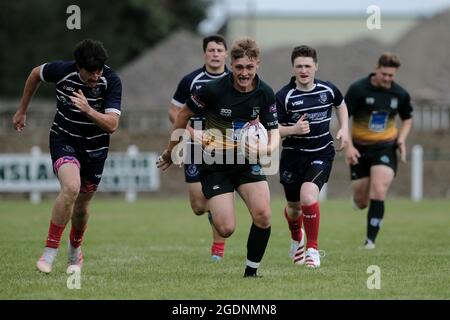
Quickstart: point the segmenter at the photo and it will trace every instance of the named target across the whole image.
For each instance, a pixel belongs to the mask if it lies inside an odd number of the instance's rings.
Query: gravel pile
[[[351,83],[372,71],[377,59],[382,52],[387,50],[395,52],[400,58],[402,65],[397,78],[398,82],[408,90],[416,101],[450,104],[450,11],[446,11],[422,22],[408,32],[391,48],[371,39],[364,39],[340,46],[318,46],[319,70],[317,77],[323,80],[329,80],[335,83],[344,93]],[[128,108],[143,108],[158,109],[167,107],[181,77],[203,63],[201,37],[182,30],[166,39],[158,45],[146,51],[137,59],[125,66],[120,71],[124,87],[124,105]],[[287,83],[291,74],[290,55],[292,47],[284,47],[262,52],[261,77],[277,91],[282,86]]]

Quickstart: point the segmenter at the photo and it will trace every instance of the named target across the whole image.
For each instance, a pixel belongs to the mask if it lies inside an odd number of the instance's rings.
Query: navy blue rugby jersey
[[[91,88],[81,80],[75,61],[57,61],[47,63],[42,65],[40,71],[40,79],[46,82],[52,82],[56,84],[56,89],[57,109],[52,126],[50,130],[51,134],[63,135],[69,138],[74,143],[74,147],[78,147],[92,155],[102,153],[102,151],[108,151],[110,140],[110,134],[104,131],[85,115],[78,110],[72,103],[70,97],[74,91],[81,89],[89,104],[92,107],[97,111],[103,113],[112,113],[121,114],[121,102],[122,88],[120,79],[115,72],[105,65],[102,76],[96,86]]]
[[[187,101],[191,94],[201,89],[203,85],[213,80],[221,78],[230,72],[225,65],[224,73],[216,74],[208,73],[205,66],[197,69],[183,77],[179,83],[173,97],[171,101],[174,105],[178,107],[182,107]],[[201,113],[191,117],[191,126],[194,127],[194,121],[204,121],[204,117],[202,113]]]
[[[308,114],[305,120],[309,120],[310,130],[308,134],[288,136],[283,141],[283,149],[292,149],[307,153],[320,151],[333,146],[333,139],[330,133],[330,123],[332,115],[332,106],[339,107],[343,102],[343,97],[341,93],[331,82],[315,79],[313,89],[309,91],[303,91],[296,87],[295,77],[292,77],[289,83],[279,90],[276,94],[278,120],[279,124],[285,126],[292,126],[300,119],[303,114]]]

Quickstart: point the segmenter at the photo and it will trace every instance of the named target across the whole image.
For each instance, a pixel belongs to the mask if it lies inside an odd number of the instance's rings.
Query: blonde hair
[[[378,67],[388,67],[399,68],[401,65],[399,58],[394,54],[389,52],[385,52],[379,57],[378,62]]]
[[[251,39],[252,38],[244,37],[246,38],[241,38],[235,41],[232,46],[231,53],[231,59],[234,60],[239,59],[244,57],[248,57],[250,59],[258,59],[260,54],[260,50],[255,40]]]

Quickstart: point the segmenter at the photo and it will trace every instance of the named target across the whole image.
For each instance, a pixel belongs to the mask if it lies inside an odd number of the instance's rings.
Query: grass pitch
[[[387,200],[385,219],[377,241],[377,248],[372,251],[363,250],[361,246],[365,235],[366,211],[353,211],[349,200],[328,200],[321,204],[321,223],[319,247],[326,252],[321,268],[313,270],[293,265],[287,255],[289,246],[289,232],[282,213],[283,199],[272,199],[272,234],[259,272],[264,278],[243,280],[247,237],[251,221],[243,202],[237,199],[237,229],[226,244],[224,262],[212,263],[209,256],[211,232],[206,216],[198,217],[192,215],[187,198],[152,199],[142,200],[132,204],[126,203],[121,199],[94,199],[91,209],[91,216],[83,247],[85,262],[81,277],[81,289],[68,289],[66,269],[68,226],[63,237],[63,242],[52,273],[47,275],[35,271],[35,264],[42,251],[50,217],[52,203],[47,201],[35,206],[25,201],[1,200],[0,205],[0,299],[216,299],[220,300],[239,299],[297,300],[302,299],[450,299],[450,200],[436,200],[413,203],[407,200]],[[374,265],[380,268],[380,289],[368,289],[368,267]]]

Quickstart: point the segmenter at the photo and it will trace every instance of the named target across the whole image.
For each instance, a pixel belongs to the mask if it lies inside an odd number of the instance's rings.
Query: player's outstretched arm
[[[172,103],[171,103],[169,108],[168,115],[170,122],[174,125],[176,119],[179,112],[180,112],[181,108]],[[202,130],[196,130],[189,125],[189,122],[186,128],[189,132],[191,137],[192,137],[192,140],[196,141],[201,144]]]
[[[178,135],[174,135],[175,130],[185,130],[190,118],[194,115],[194,112],[189,109],[185,104],[178,113],[176,118],[174,124],[171,136],[177,136],[181,138],[182,134]],[[172,157],[172,151],[174,148],[180,141],[179,139],[173,140],[175,139],[170,139],[167,147],[157,159],[157,167],[165,171],[173,162]]]
[[[22,96],[19,107],[17,111],[14,115],[12,120],[14,127],[18,132],[22,131],[26,124],[26,113],[31,99],[34,94],[38,88],[41,81],[40,76],[40,71],[41,65],[33,69],[30,73],[25,83],[25,84]]]

